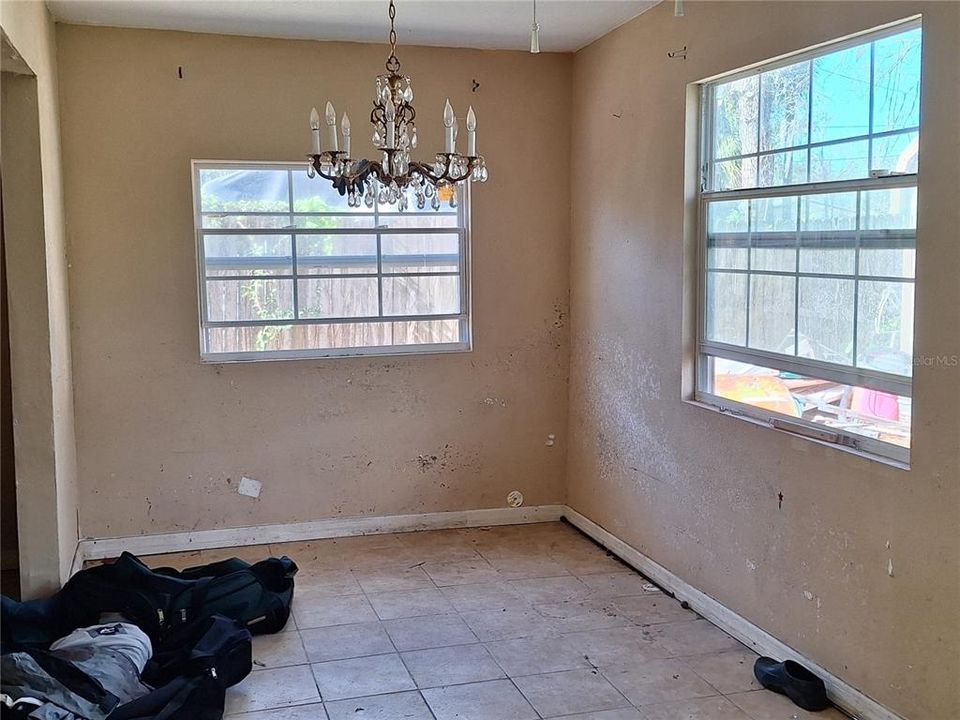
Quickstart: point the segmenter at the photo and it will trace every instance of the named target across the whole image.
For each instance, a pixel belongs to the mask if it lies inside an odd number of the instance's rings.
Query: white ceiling
[[[56,20],[71,23],[303,39],[375,42],[385,42],[389,24],[386,0],[46,0]],[[522,50],[528,49],[533,0],[398,0],[396,21],[399,44]],[[540,25],[541,50],[548,52],[575,51],[657,4],[661,0],[537,0],[537,18]]]

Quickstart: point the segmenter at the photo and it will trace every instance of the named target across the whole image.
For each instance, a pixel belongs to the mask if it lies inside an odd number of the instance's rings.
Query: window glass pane
[[[221,328],[209,328],[205,330],[207,353],[247,353],[269,351],[326,350],[358,348],[371,348],[419,344],[460,343],[461,319],[447,320],[427,320],[411,322],[373,322],[308,325],[283,325],[259,327]]]
[[[380,212],[379,217],[379,227],[388,228],[456,228],[459,222],[457,214],[434,212],[427,214],[416,215],[408,213],[402,214]]]
[[[756,365],[747,364],[719,358],[710,358],[709,390],[715,395],[781,415],[800,419],[840,431],[865,436],[906,448],[910,448],[911,414],[911,399],[907,397]]]
[[[298,285],[300,318],[312,318],[372,317],[378,315],[378,284],[376,278],[325,278],[321,279],[299,279]]]
[[[796,196],[751,200],[751,220],[752,228],[750,269],[755,270],[773,270],[794,272],[796,268],[797,214],[798,201]]]
[[[780,152],[759,157],[759,186],[765,187],[803,183],[807,181],[807,150]]]
[[[383,279],[383,306],[385,315],[410,315],[453,314],[461,312],[460,285],[458,276],[418,276],[414,277],[387,277]]]
[[[362,229],[366,228],[374,229],[376,217],[372,214],[363,214],[357,213],[353,215],[335,215],[331,216],[301,215],[294,216],[294,223],[297,228],[312,229]]]
[[[758,92],[758,76],[754,75],[731,82],[715,85],[714,92],[713,121],[714,139],[713,157],[718,159],[757,152]]]
[[[246,214],[215,213],[202,215],[202,228],[240,229],[261,229],[286,228],[291,226],[290,214]]]
[[[921,30],[918,28],[876,41],[874,51],[874,133],[919,126],[919,110],[921,63]]]
[[[286,235],[205,235],[203,239],[205,268],[207,276],[242,275],[275,275],[292,273],[291,237]]]
[[[810,63],[805,61],[800,63],[765,72],[760,77],[761,98],[760,105],[760,150],[770,150],[797,146],[808,143],[808,126]]]
[[[299,275],[316,274],[360,274],[377,272],[377,244],[375,235],[354,235],[297,235],[297,271]]]
[[[864,140],[810,148],[810,182],[843,180],[863,178],[868,176],[868,141]]]
[[[302,169],[296,169],[292,170],[293,186],[294,210],[298,212],[307,212],[368,213],[372,210],[364,205],[358,208],[349,207],[345,196],[341,196],[333,187],[332,182],[318,176],[311,178],[306,173],[305,163]]]
[[[915,274],[915,249],[879,248],[865,246],[860,250],[860,275],[865,276],[900,277],[913,278]]]
[[[749,347],[794,355],[794,334],[795,278],[787,276],[753,275],[750,280]]]
[[[886,282],[861,280],[859,284],[859,294],[857,332],[857,366],[906,376],[911,375],[913,326],[913,282]]]
[[[706,299],[706,339],[714,341],[744,346],[746,337],[747,275],[721,272],[709,272],[707,276]]]
[[[208,319],[212,321],[239,321],[289,319],[293,318],[293,280],[251,279],[247,280],[206,280],[206,295]]]
[[[813,60],[813,83],[811,125],[811,142],[819,142],[865,135],[869,132],[870,57],[870,44],[868,43],[818,57]]]
[[[407,234],[403,235],[381,235],[383,273],[428,272],[459,272],[459,236],[450,234],[432,234],[422,235]]]
[[[708,207],[708,230],[710,234],[723,233],[746,233],[749,229],[748,225],[749,219],[748,215],[749,209],[747,200],[711,202]]]
[[[715,190],[725,190],[757,187],[757,157],[739,159],[714,163],[714,176],[713,181]]]
[[[242,212],[259,211],[276,212],[289,210],[288,174],[286,170],[229,169],[199,169],[201,211],[228,212]]]
[[[917,192],[915,187],[862,192],[862,222],[863,229],[860,256],[860,274],[865,275],[895,277],[914,277],[915,264]]]
[[[800,277],[799,288],[798,322],[799,326],[798,355],[833,363],[852,364],[853,336],[854,280]]]
[[[439,343],[453,343],[460,342],[461,321],[456,319],[447,319],[443,320],[423,320],[391,323],[391,344],[404,345]]]
[[[852,231],[856,229],[857,223],[857,196],[856,192],[808,195],[801,196],[801,208],[800,225],[801,231]]]
[[[713,268],[746,269],[748,256],[748,200],[726,201],[710,203],[707,208],[708,217],[707,266]]]
[[[801,229],[800,272],[840,274],[853,274],[855,270],[856,255],[855,250],[857,215],[857,193],[851,192],[801,196],[801,210],[800,221]]]
[[[873,139],[873,156],[872,154],[871,170],[882,170],[899,173],[916,173],[918,165],[919,135],[916,131]]]
[[[753,232],[781,232],[796,233],[798,222],[798,201],[797,196],[787,196],[783,197],[762,198],[751,201],[751,228]]]
[[[915,230],[917,214],[917,187],[912,187],[894,189],[865,191],[862,194],[862,215],[861,226],[867,230],[894,229],[904,229]]]

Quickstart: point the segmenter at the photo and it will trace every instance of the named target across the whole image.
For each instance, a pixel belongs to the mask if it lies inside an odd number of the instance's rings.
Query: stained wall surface
[[[960,717],[957,679],[960,675],[960,358],[960,212],[956,197],[960,171],[960,3],[687,2],[685,18],[675,18],[666,2],[576,53],[574,65],[572,156],[571,367],[568,483],[570,504],[681,577],[907,718],[937,720]],[[683,402],[684,373],[690,371],[690,246],[683,220],[695,201],[696,184],[684,175],[690,160],[686,129],[687,84],[923,12],[923,68],[916,304],[915,354],[933,360],[915,367],[912,468],[901,470]],[[666,53],[687,46],[688,59],[669,59]]]
[[[200,363],[190,159],[297,161],[310,149],[308,111],[331,100],[354,119],[354,149],[369,153],[367,117],[387,47],[59,25],[58,30],[66,200],[69,221],[80,485],[80,534],[99,537],[306,521],[339,516],[384,515],[506,506],[506,493],[520,488],[528,505],[564,501],[569,241],[568,109],[572,56],[401,47],[403,70],[413,78],[421,154],[429,158],[442,147],[441,121],[444,100],[448,95],[462,120],[471,102],[478,115],[478,150],[485,154],[492,179],[474,189],[472,211],[474,352],[466,354],[392,358],[356,358],[212,365]],[[237,495],[237,484],[244,475],[264,483],[259,500]],[[558,435],[555,447],[544,445],[549,433]]]

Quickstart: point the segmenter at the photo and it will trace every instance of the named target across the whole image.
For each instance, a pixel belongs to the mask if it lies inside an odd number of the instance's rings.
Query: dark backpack
[[[83,570],[73,576],[59,593],[73,628],[94,624],[102,612],[117,612],[123,614],[147,633],[155,643],[162,644],[165,637],[179,628],[216,615],[222,615],[243,624],[253,635],[276,632],[283,628],[289,616],[297,565],[288,558],[272,558],[253,564],[234,559],[178,571],[168,568],[153,570],[132,554],[124,552],[116,562]]]
[[[226,689],[240,682],[252,669],[252,638],[249,631],[233,620],[215,615],[171,632],[154,651],[141,676],[143,682],[154,689],[130,702],[117,705],[117,698],[99,682],[69,661],[44,650],[25,650],[48,675],[68,690],[107,710],[110,720],[219,720],[223,716]],[[3,719],[26,718],[33,710],[28,707],[19,712],[5,707],[2,712]]]
[[[252,639],[249,631],[233,620],[216,615],[170,632],[160,645],[154,648],[154,654],[143,671],[142,680],[156,689],[141,697],[119,706],[110,715],[110,720],[219,720],[223,716],[226,689],[240,682],[252,669]]]

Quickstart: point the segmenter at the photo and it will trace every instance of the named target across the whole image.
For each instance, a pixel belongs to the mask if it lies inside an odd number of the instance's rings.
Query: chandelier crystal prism
[[[484,158],[476,153],[476,115],[471,105],[466,115],[467,151],[465,156],[456,152],[459,129],[456,116],[448,98],[443,111],[445,151],[436,154],[434,162],[426,163],[411,159],[410,151],[418,146],[411,78],[400,74],[400,62],[396,55],[395,4],[390,0],[389,8],[390,28],[390,54],[385,64],[387,73],[377,77],[375,83],[376,93],[370,119],[373,126],[372,142],[381,152],[379,160],[351,159],[351,123],[345,112],[340,125],[344,148],[339,145],[336,113],[333,104],[327,101],[323,120],[326,126],[326,150],[321,150],[321,118],[315,107],[310,114],[313,151],[308,156],[307,174],[312,178],[318,176],[330,181],[341,196],[346,196],[349,207],[372,206],[376,203],[396,205],[400,211],[406,210],[412,193],[417,209],[424,209],[428,202],[434,210],[440,210],[441,200],[447,200],[450,207],[457,207],[456,185],[474,180],[484,182],[489,178]]]

